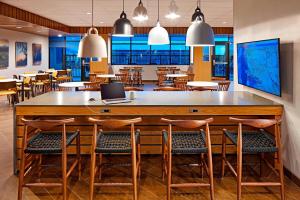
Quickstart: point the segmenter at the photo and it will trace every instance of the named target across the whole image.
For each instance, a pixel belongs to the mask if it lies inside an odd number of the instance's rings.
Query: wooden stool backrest
[[[38,81],[42,81],[49,80],[50,79],[49,74],[37,74],[35,79],[38,83]]]
[[[68,71],[66,70],[60,70],[58,71],[57,72],[57,76],[67,76],[68,75]]]
[[[230,117],[229,119],[230,121],[238,123],[244,125],[250,126],[255,128],[259,128],[261,129],[269,127],[280,123],[280,120],[270,119],[245,119]]]
[[[97,119],[90,117],[89,117],[88,121],[92,122],[97,125],[100,125],[107,128],[112,129],[116,129],[124,127],[128,125],[133,125],[142,121],[142,119],[141,117],[132,119],[120,120],[122,119]]]
[[[64,119],[56,120],[45,120],[41,119],[35,120],[30,120],[23,118],[21,120],[25,125],[26,126],[42,130],[49,130],[55,127],[64,125],[70,123],[74,122],[76,120],[73,118]]]

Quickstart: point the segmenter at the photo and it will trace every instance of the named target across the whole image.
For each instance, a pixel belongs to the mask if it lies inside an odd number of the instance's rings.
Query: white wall
[[[0,76],[3,76],[11,79],[13,74],[19,74],[28,71],[36,71],[41,70],[48,69],[49,61],[49,45],[48,38],[49,37],[32,34],[14,31],[4,29],[0,29],[0,39],[7,39],[9,42],[9,67],[7,68],[0,68]],[[27,42],[27,66],[25,67],[16,67],[15,58],[15,42]],[[37,43],[42,45],[42,61],[41,65],[33,66],[32,63],[32,43]]]
[[[284,105],[284,112],[282,130],[282,141],[284,153],[284,166],[288,169],[295,175],[300,178],[300,98],[300,0],[234,0],[234,36],[235,44],[241,42],[274,38],[281,38],[281,44],[282,90],[282,97],[278,97],[261,92],[242,86],[237,83],[237,61],[235,56],[235,75],[234,77],[235,83],[235,89],[240,90],[246,90],[260,95],[280,103]],[[235,54],[236,56],[236,44],[235,46]]]
[[[188,65],[173,65],[175,66],[169,65],[158,65],[160,66],[154,65],[144,65],[146,66],[141,66],[143,67],[143,71],[142,76],[143,76],[143,80],[157,80],[157,76],[156,73],[157,67],[164,66],[171,67],[175,67],[179,68],[183,71],[187,71],[190,66]],[[119,69],[121,68],[128,67],[128,65],[112,65],[112,73],[119,73]],[[140,66],[142,65],[137,65]]]

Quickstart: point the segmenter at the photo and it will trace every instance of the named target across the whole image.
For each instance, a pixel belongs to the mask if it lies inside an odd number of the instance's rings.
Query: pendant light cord
[[[201,8],[200,7],[200,0],[197,0],[197,7]]]
[[[94,27],[94,0],[92,0],[92,27]]]
[[[123,1],[123,13],[124,11],[124,0]]]
[[[157,19],[158,23],[160,19],[160,13],[159,15],[160,12],[160,8],[159,10],[160,5],[160,1],[158,0],[158,21]]]

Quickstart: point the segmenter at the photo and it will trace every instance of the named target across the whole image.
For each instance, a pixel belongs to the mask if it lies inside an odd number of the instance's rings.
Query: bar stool
[[[281,189],[281,200],[285,199],[284,192],[284,176],[282,158],[280,133],[279,120],[271,119],[242,119],[230,117],[230,121],[238,123],[238,131],[231,131],[224,129],[223,139],[222,146],[222,170],[221,175],[223,178],[225,171],[226,164],[236,177],[237,179],[237,199],[240,200],[241,198],[242,186],[279,186]],[[262,154],[264,153],[277,153],[278,157],[277,158],[279,166],[279,172],[280,182],[242,182],[242,158],[243,154]],[[237,148],[237,169],[235,170],[231,164],[226,158],[226,138],[229,138]],[[244,125],[259,129],[254,131],[243,131],[241,127]],[[274,126],[275,130],[275,137],[264,129]],[[263,158],[268,167],[270,167],[278,176],[278,173],[274,167],[265,159]]]
[[[171,188],[186,187],[210,187],[210,194],[211,200],[215,199],[214,198],[213,169],[212,158],[211,141],[210,136],[209,125],[213,120],[213,118],[202,120],[173,120],[162,118],[161,121],[167,123],[168,123],[168,131],[163,130],[162,135],[162,154],[163,154],[162,158],[163,162],[162,166],[163,180],[166,173],[167,177],[167,200],[170,200]],[[204,165],[209,178],[209,183],[172,183],[172,154],[199,154],[201,159],[200,163],[201,169]],[[202,128],[198,131],[172,131],[172,126],[174,125],[180,128],[193,129],[200,128],[201,126],[205,126],[205,132]],[[204,154],[207,154],[208,164],[204,161]]]
[[[93,118],[89,118],[89,121],[94,123],[94,128],[91,153],[90,188],[90,200],[93,200],[94,196],[94,186],[133,186],[133,199],[137,200],[137,176],[140,176],[141,169],[140,168],[141,157],[140,154],[140,134],[139,130],[135,130],[135,124],[143,120],[139,118],[125,120],[111,119],[102,120]],[[101,180],[102,169],[103,165],[102,161],[103,157],[103,154],[131,154],[132,158],[132,183],[105,183],[95,182],[95,175],[99,169],[99,179]],[[98,133],[98,124],[104,128],[113,129],[125,128],[123,127],[130,125],[130,131],[117,131],[103,132],[101,129]],[[99,165],[96,166],[96,154],[99,154]]]
[[[78,130],[73,132],[66,132],[66,124],[74,122],[74,118],[65,119],[59,120],[29,120],[22,118],[22,122],[24,123],[24,132],[22,144],[21,157],[21,161],[19,177],[18,200],[22,200],[22,193],[23,187],[62,187],[63,200],[67,200],[67,180],[70,175],[77,165],[78,168],[78,174],[79,178],[81,177],[80,146],[80,133]],[[41,173],[42,155],[48,155],[50,154],[61,154],[62,164],[62,182],[45,182],[25,183],[24,178],[36,164],[38,167],[39,175],[40,177]],[[67,171],[67,149],[74,140],[76,140],[76,159]],[[62,126],[62,131],[49,131],[50,129]],[[31,155],[34,159],[29,160]],[[27,157],[29,161],[27,163]]]

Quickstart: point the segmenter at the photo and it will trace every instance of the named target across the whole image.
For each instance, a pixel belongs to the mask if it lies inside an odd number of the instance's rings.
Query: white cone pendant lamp
[[[118,37],[133,37],[134,35],[134,30],[132,25],[130,21],[130,20],[127,19],[127,16],[125,12],[124,11],[124,0],[123,1],[123,10],[121,14],[119,19],[116,20],[113,27],[113,31],[112,35]]]
[[[215,44],[214,38],[214,34],[213,30],[211,26],[205,22],[204,14],[201,11],[199,6],[200,2],[199,0],[198,0],[198,4],[194,14],[193,13],[192,19],[192,23],[188,29],[187,31],[186,38],[186,45],[189,46],[214,46]]]
[[[98,31],[94,26],[93,21],[93,17],[94,9],[93,11],[94,4],[94,0],[92,0],[92,26],[88,31],[86,35],[80,40],[78,51],[78,57],[85,58],[106,58],[107,56],[107,49],[105,40],[99,35],[98,36]]]
[[[147,10],[143,5],[142,1],[140,0],[138,5],[134,10],[133,15],[133,19],[137,21],[142,22],[148,20],[148,17]]]
[[[169,35],[166,29],[160,26],[159,19],[159,0],[158,1],[158,18],[156,26],[151,29],[148,36],[148,45],[165,45],[170,43],[169,36]]]

